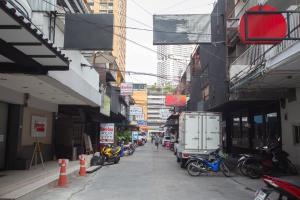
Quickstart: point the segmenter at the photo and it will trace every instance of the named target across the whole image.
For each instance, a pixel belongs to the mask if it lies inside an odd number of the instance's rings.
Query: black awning
[[[0,73],[18,73],[41,74],[45,74],[51,70],[69,70],[69,62],[67,58],[59,49],[54,47],[52,43],[48,39],[44,39],[43,34],[31,21],[18,12],[18,7],[12,2],[0,1]]]

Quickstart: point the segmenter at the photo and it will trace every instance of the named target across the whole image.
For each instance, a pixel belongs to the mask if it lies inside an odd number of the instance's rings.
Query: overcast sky
[[[127,27],[135,27],[140,28],[153,29],[153,25],[152,14],[204,14],[211,13],[215,0],[127,0]],[[138,46],[127,40],[126,47],[126,70],[131,71],[154,73],[156,74],[157,66],[157,57],[156,53],[150,51],[144,48]],[[127,38],[145,46],[152,49],[156,52],[156,46],[153,46],[153,33],[151,32],[137,30],[127,29]],[[131,82],[152,84],[156,82],[156,77],[143,76],[139,75],[130,75],[126,74],[126,82]],[[147,12],[137,5],[138,4],[143,7]],[[131,19],[139,21],[137,22]]]

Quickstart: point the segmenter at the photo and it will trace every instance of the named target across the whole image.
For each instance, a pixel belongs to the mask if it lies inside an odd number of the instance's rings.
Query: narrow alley
[[[133,156],[123,158],[118,165],[113,165],[105,166],[94,174],[89,176],[90,180],[81,184],[86,184],[85,186],[81,185],[78,190],[74,189],[79,185],[78,180],[74,181],[75,187],[72,182],[67,189],[61,188],[52,188],[36,199],[43,200],[54,199],[58,200],[62,199],[83,200],[93,200],[106,199],[115,200],[119,199],[126,200],[169,200],[167,199],[178,200],[184,199],[195,200],[203,199],[210,200],[251,200],[254,196],[254,192],[248,189],[243,185],[239,184],[235,179],[240,178],[235,176],[228,178],[224,177],[221,173],[217,175],[213,174],[194,177],[189,176],[185,170],[181,169],[179,165],[176,165],[176,160],[172,152],[160,148],[158,152],[150,143],[142,147],[138,148],[136,152]],[[73,194],[69,193],[73,190]]]

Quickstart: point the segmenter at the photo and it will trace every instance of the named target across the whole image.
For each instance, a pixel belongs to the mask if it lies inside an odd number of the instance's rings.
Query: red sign
[[[279,43],[286,37],[287,31],[287,23],[282,13],[271,13],[278,9],[269,5],[257,5],[248,9],[246,13],[242,17],[240,21],[239,28],[240,38],[242,43],[247,44],[275,44]]]
[[[165,105],[168,106],[185,106],[186,104],[186,96],[184,95],[167,95],[165,101]]]

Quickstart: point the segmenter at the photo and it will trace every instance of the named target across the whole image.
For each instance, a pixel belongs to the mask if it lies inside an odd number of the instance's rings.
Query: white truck
[[[221,114],[212,112],[182,112],[179,118],[179,133],[178,144],[176,144],[176,152],[177,162],[181,162],[181,167],[185,167],[185,163],[191,155],[201,154],[199,155],[207,155],[211,152],[219,147],[221,143]]]

